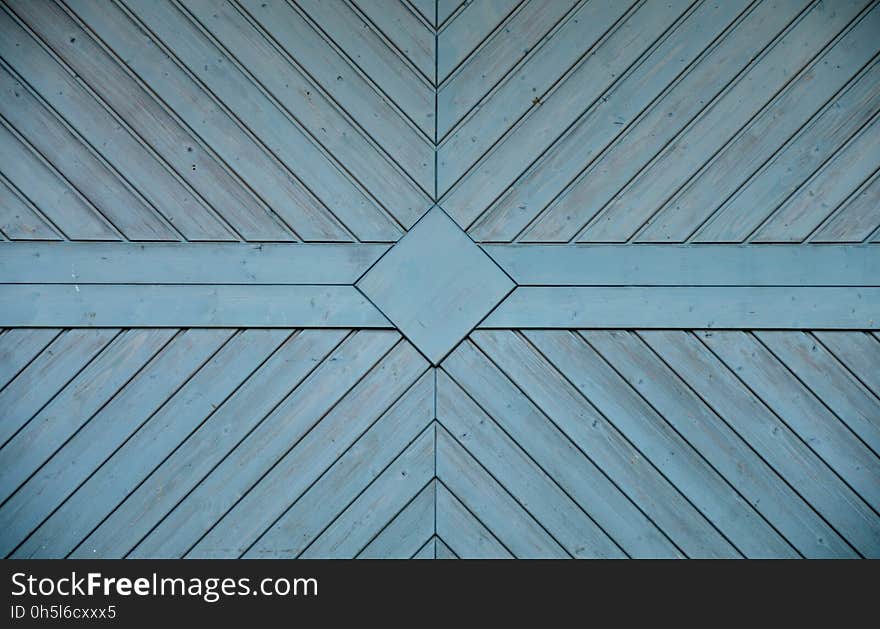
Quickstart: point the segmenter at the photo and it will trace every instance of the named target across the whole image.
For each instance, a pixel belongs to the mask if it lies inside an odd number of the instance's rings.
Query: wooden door
[[[0,519],[0,555],[15,557],[878,557],[880,549],[880,6],[868,0],[681,0],[38,0],[1,0],[0,5]]]

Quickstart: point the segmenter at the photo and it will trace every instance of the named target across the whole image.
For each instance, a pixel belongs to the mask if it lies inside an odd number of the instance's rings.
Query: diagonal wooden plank
[[[303,183],[284,166],[265,145],[252,137],[208,88],[189,75],[170,50],[133,16],[114,3],[99,3],[91,1],[71,3],[71,9],[93,31],[160,97],[192,128],[198,129],[203,140],[224,159],[235,166],[236,171],[300,238],[307,240],[345,241],[353,239]]]
[[[561,132],[577,119],[595,98],[613,84],[618,76],[651,48],[654,43],[686,10],[690,2],[675,2],[670,6],[651,3],[644,4],[615,23],[627,10],[627,3],[590,2],[583,9],[599,15],[572,15],[568,22],[587,32],[574,40],[579,52],[572,61],[588,51],[569,72],[567,63],[537,55],[525,67],[550,61],[553,71],[536,77],[519,72],[514,83],[516,100],[503,115],[498,115],[492,100],[511,97],[499,90],[482,108],[480,112],[491,112],[491,120],[480,120],[480,134],[471,128],[482,116],[474,116],[438,149],[438,168],[439,194],[445,194],[461,176],[466,175],[442,201],[443,205],[463,227],[470,226],[479,213],[558,138]],[[523,94],[532,81],[536,81],[535,92]],[[583,96],[585,90],[596,96],[585,103]],[[564,72],[564,78],[557,83],[553,80]]]
[[[289,4],[277,2],[268,3],[255,0],[240,0],[238,6],[241,12],[245,13],[299,66],[344,110],[350,113],[352,119],[402,168],[427,191],[433,191],[434,172],[432,136],[433,125],[428,133],[424,133],[391,98],[387,97],[369,76],[362,73],[346,59],[344,53],[322,36],[299,11]]]
[[[614,531],[614,539],[628,555],[642,557],[663,557],[684,555],[659,527],[638,505],[644,500],[650,503],[663,493],[654,489],[650,474],[633,486],[638,502],[631,499],[612,478],[619,468],[628,468],[635,464],[641,465],[640,459],[630,459],[608,466],[607,461],[625,457],[616,445],[608,448],[600,447],[598,438],[583,442],[588,446],[585,451],[523,395],[509,379],[470,343],[463,343],[443,362],[443,367],[520,447],[524,447],[531,458],[605,531]],[[570,419],[589,427],[593,419],[585,420],[576,414]]]
[[[346,175],[354,180],[354,185],[367,191],[372,199],[375,223],[384,217],[381,207],[405,227],[412,225],[430,205],[426,194],[356,126],[355,121],[347,115],[257,30],[228,4],[211,0],[192,4],[187,10],[221,47],[221,52],[244,69],[271,98],[276,108],[280,108],[292,123],[303,127],[312,141],[324,149],[320,165],[316,165],[322,172],[335,170],[341,182]],[[179,16],[151,10],[156,4],[129,0],[141,16],[151,13],[149,25],[176,49],[182,49],[180,54],[194,72],[212,86],[225,80],[217,72],[211,74],[200,70],[215,52],[183,47],[178,41],[195,42],[199,36],[198,31],[178,21]],[[426,155],[418,164],[419,184],[426,188],[433,183]],[[303,146],[293,164],[301,164],[304,155]],[[333,208],[338,215],[348,209]],[[322,181],[332,177],[329,173],[318,179]],[[250,112],[239,112],[247,120]]]
[[[0,301],[12,304],[0,314],[0,326],[27,326],[104,327],[116,325],[123,327],[351,327],[384,328],[390,326],[385,317],[352,286],[314,285],[275,286],[199,285],[195,286],[155,284],[146,285],[118,284],[93,285],[0,284]]]
[[[0,57],[22,77],[26,77],[29,87],[70,126],[89,142],[92,147],[123,176],[189,240],[234,240],[238,237],[215,213],[208,203],[182,179],[172,169],[162,158],[93,91],[80,81],[6,12],[0,14]]]
[[[827,13],[814,5],[784,33],[780,39],[744,73],[736,77],[735,84],[726,90],[713,105],[694,121],[677,140],[669,145],[610,201],[604,210],[579,237],[577,241],[623,242],[634,236],[661,204],[679,189],[696,170],[734,137],[738,130],[763,108],[822,47],[832,40],[864,7],[864,0],[838,3],[833,13]]]
[[[56,329],[38,329],[19,328],[4,331],[0,337],[0,391],[45,348],[53,340],[57,337],[60,331]]]
[[[435,559],[460,559],[449,547],[444,541],[437,537],[435,541],[436,546],[435,549]]]
[[[9,240],[61,240],[63,235],[54,228],[31,203],[20,195],[0,172],[0,230]]]
[[[477,519],[445,485],[437,483],[437,532],[449,545],[444,544],[443,558],[448,558],[447,550],[457,557],[468,559],[497,559],[514,558],[513,554],[501,544],[488,528]]]
[[[436,549],[436,544],[435,537],[432,536],[417,552],[410,557],[412,559],[424,560],[435,559]]]
[[[280,344],[289,334],[289,330],[247,330],[236,335],[226,344],[145,424],[130,438],[21,544],[13,554],[18,557],[53,557],[66,556],[163,460],[208,416],[221,405]]]
[[[0,161],[3,165],[1,174],[17,189],[25,191],[29,200],[70,238],[86,240],[120,240],[118,233],[78,190],[40,156],[36,150],[11,131],[5,122],[0,121]]]
[[[351,0],[352,4],[358,8],[385,36],[400,53],[419,70],[426,80],[433,84],[435,80],[435,32],[423,24],[402,0]]]
[[[834,358],[832,354],[813,338],[805,333],[768,331],[755,333],[756,337],[830,410],[877,456],[880,451],[880,399],[873,395]]]
[[[590,167],[582,171],[563,191],[553,190],[552,195],[560,194],[558,200],[547,199],[537,207],[553,201],[522,238],[528,241],[567,242],[574,238],[589,222],[639,170],[671,140],[739,73],[764,49],[806,4],[805,0],[777,3],[756,3],[704,53],[662,95],[647,111],[631,124],[625,134],[595,159]],[[693,98],[693,94],[700,94],[701,98]]]
[[[172,329],[124,330],[91,362],[83,369],[11,439],[0,448],[0,503],[4,502],[13,492],[96,413],[171,340],[175,333]]]
[[[613,149],[612,144],[630,142],[629,133],[652,117],[657,117],[657,100],[665,98],[688,73],[719,37],[740,19],[748,2],[739,1],[722,3],[699,3],[631,69],[619,75],[607,89],[590,95],[589,106],[532,165],[513,180],[508,188],[486,208],[486,212],[474,225],[470,233],[477,241],[511,241],[537,220],[536,230],[547,229],[547,223],[538,219],[539,215],[568,186],[586,175],[594,162]],[[526,233],[525,240],[542,239]],[[566,214],[566,221],[577,219]]]
[[[527,245],[485,245],[481,246],[517,284],[547,286],[869,286],[880,285],[880,249],[869,246],[824,246],[820,247],[752,245],[640,245],[637,256],[628,245],[579,245],[567,246],[531,244]]]
[[[302,426],[288,437],[292,445],[284,455],[211,529],[190,552],[189,556],[216,556],[228,553],[232,543],[236,544],[238,555],[242,554],[287,510],[333,461],[337,459],[398,399],[407,391],[429,365],[409,343],[401,342],[384,357],[328,412],[311,425],[304,421],[296,422]]]
[[[526,286],[517,288],[479,325],[483,328],[597,328],[620,329],[646,328],[699,329],[876,329],[880,324],[880,289],[873,287],[844,288],[840,287],[699,287],[695,286],[675,287],[604,286],[596,287],[548,287]]]
[[[880,396],[880,346],[870,335],[860,332],[815,331],[814,335],[827,348],[863,383],[877,396]]]
[[[789,199],[770,218],[754,235],[752,242],[802,242],[857,188],[880,167],[880,143],[877,139],[880,135],[880,98],[878,98],[875,116],[844,147]]]
[[[686,240],[712,213],[719,204],[736,190],[763,164],[769,159],[816,114],[826,108],[829,102],[880,49],[874,34],[880,27],[880,10],[875,8],[848,31],[825,52],[819,56],[755,117],[677,193],[660,208],[637,237],[638,242],[678,242]],[[860,102],[848,112],[853,119],[846,124],[857,127],[880,106],[880,94],[875,94],[872,101]],[[877,78],[870,72],[858,80],[862,83],[876,84]],[[841,103],[832,109],[845,107],[851,103]],[[778,240],[799,241],[787,236]]]
[[[811,238],[811,242],[863,242],[880,227],[880,213],[875,212],[880,203],[880,172],[876,172],[849,200],[844,203],[840,210]]]
[[[0,554],[5,556],[19,544],[97,469],[167,401],[233,334],[228,330],[190,330],[182,332],[112,400],[83,427],[0,508],[1,537]]]
[[[179,177],[188,182],[247,240],[292,240],[292,235],[278,220],[270,208],[259,200],[253,193],[216,154],[197,140],[195,134],[181,123],[175,114],[158,101],[60,8],[52,3],[13,2],[14,12],[34,30],[70,68],[98,94],[172,166]]]
[[[553,331],[530,331],[523,334],[594,407],[630,441],[688,500],[709,521],[741,552],[748,557],[796,557],[797,553],[779,532],[761,516],[733,485],[640,396],[589,346],[573,333]],[[475,336],[480,343],[483,337],[491,338],[487,345],[497,340],[500,347],[505,347],[504,341],[514,342],[511,334],[481,332]]]
[[[672,331],[639,331],[640,335],[676,373],[789,482],[836,531],[862,555],[873,556],[880,554],[880,521],[874,511],[847,486],[813,450],[766,406],[704,345],[691,334]]]
[[[369,543],[356,557],[363,559],[406,559],[419,552],[423,540],[433,534],[434,528],[435,483],[433,480],[401,510]]]
[[[4,444],[62,389],[96,356],[117,336],[120,330],[110,329],[95,330],[73,330],[65,331],[57,337],[18,374],[0,393],[0,444]]]
[[[580,331],[580,335],[592,346],[694,447],[701,452],[798,551],[808,557],[854,557],[855,553],[847,544],[752,448],[749,443],[733,430],[632,332]]]
[[[302,553],[301,558],[352,558],[362,551],[391,519],[405,507],[433,479],[434,459],[434,431],[430,427],[390,464]]]
[[[400,338],[395,332],[359,331],[350,336],[328,356],[264,419],[236,445],[233,450],[189,491],[144,539],[133,552],[137,556],[180,557],[196,545],[227,512],[238,504],[240,500],[314,424],[332,408]],[[237,540],[229,540],[212,550],[224,556],[241,554],[246,548],[237,548]]]
[[[72,131],[53,115],[4,67],[0,66],[0,105],[8,122],[60,173],[85,197],[129,240],[180,240],[178,232],[131,190],[112,168],[89,150]]]
[[[880,506],[880,459],[825,407],[813,393],[799,381],[784,363],[753,336],[742,332],[720,332],[699,333],[699,337],[748,386],[859,494],[876,511]]]
[[[319,478],[287,512],[250,548],[244,557],[265,557],[292,558],[297,556],[314,541],[331,522],[403,451],[426,430],[433,419],[434,387],[432,373],[424,376],[335,462]]]
[[[0,283],[73,284],[225,284],[255,285],[330,284],[352,284],[388,249],[387,245],[308,244],[176,243],[74,243],[16,243],[0,247]]]
[[[309,374],[346,335],[344,331],[312,331],[306,330],[292,336],[218,409],[128,496],[74,552],[73,556],[123,557],[235,447],[298,383]]]
[[[384,94],[398,105],[429,139],[434,137],[434,87],[407,65],[397,52],[383,42],[354,10],[346,3],[328,3],[317,0],[294,0],[298,10],[311,21],[337,46],[345,53],[351,63],[378,85]],[[251,7],[260,0],[246,0]]]
[[[465,60],[460,69],[437,89],[438,141],[442,139],[478,102],[510,73],[541,43],[552,36],[551,31],[564,16],[579,3],[574,0],[564,0],[549,3],[533,0],[523,3],[522,9],[516,12],[504,28],[498,31],[482,46]]]
[[[437,83],[442,83],[456,67],[471,55],[484,39],[502,23],[521,4],[523,0],[474,0],[465,4],[465,8],[440,30],[438,37],[437,60]]]
[[[623,557],[623,553],[614,541],[506,434],[469,397],[443,370],[438,373],[437,409],[438,419],[455,437],[441,433],[438,444],[438,477],[471,507],[473,511],[503,539],[507,541],[506,546],[519,557]]]

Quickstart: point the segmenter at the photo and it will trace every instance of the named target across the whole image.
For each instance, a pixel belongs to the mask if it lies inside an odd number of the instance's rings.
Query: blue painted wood
[[[98,285],[0,284],[0,303],[4,304],[0,317],[0,326],[133,327],[352,327],[380,328],[391,327],[386,318],[353,287],[325,285],[265,286],[206,285],[193,286],[152,284],[146,286],[109,284]]]
[[[352,284],[388,249],[388,245],[302,244],[293,246],[285,244],[181,243],[106,243],[84,244],[17,243],[0,247],[0,283],[65,284],[236,284],[241,285]]]
[[[701,329],[880,329],[880,288],[800,287],[663,287],[519,287],[479,325],[485,328],[596,328],[621,329],[646,328]]]
[[[483,249],[520,285],[571,286],[880,286],[880,248],[869,246],[757,246],[708,245],[640,245],[636,251],[626,245],[482,245]]]

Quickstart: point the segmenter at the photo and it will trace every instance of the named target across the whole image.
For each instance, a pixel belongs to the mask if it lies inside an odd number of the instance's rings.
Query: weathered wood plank
[[[862,242],[869,238],[880,226],[880,170],[851,198],[847,201],[834,217],[811,238],[811,242]]]
[[[843,148],[808,181],[760,228],[752,239],[755,242],[802,242],[855,190],[880,167],[880,118],[876,114],[874,119],[849,140]],[[880,112],[880,97],[876,104],[876,111]]]
[[[113,329],[96,330],[70,330],[61,334],[53,341],[33,360],[0,393],[0,444],[4,444],[46,404],[116,337],[120,330]]]
[[[3,176],[14,186],[28,196],[29,200],[71,239],[86,240],[120,240],[118,233],[94,207],[59,173],[43,160],[30,146],[25,144],[8,129],[5,123],[0,123],[0,162]]]
[[[74,556],[124,557],[142,539],[243,439],[262,421],[265,416],[323,360],[346,335],[346,331],[305,330],[289,339],[219,408],[128,496],[74,552]]]
[[[301,558],[350,558],[355,556],[381,531],[383,526],[421,491],[433,479],[434,453],[434,432],[430,428],[387,467],[314,541],[302,554]]]
[[[298,556],[404,449],[421,434],[433,419],[433,384],[430,375],[423,378],[359,438],[357,442],[326,470],[312,487],[255,543],[244,557],[263,557],[292,558]]]
[[[550,3],[538,1],[526,2],[524,7],[513,16],[508,24],[494,35],[473,55],[467,59],[461,69],[438,89],[438,139],[442,139],[450,129],[524,58],[542,41],[549,37],[549,33],[560,19],[577,4],[577,0],[561,0]]]
[[[4,176],[0,172],[0,231],[11,240],[61,240],[62,238],[27,200],[23,198],[13,189]]]
[[[291,233],[285,228],[266,204],[254,194],[214,152],[199,142],[192,130],[183,126],[164,104],[157,100],[55,3],[35,3],[16,1],[9,3],[21,19],[52,47],[53,51],[133,129],[172,167],[179,177],[191,185],[245,238],[251,240],[293,240]]]
[[[303,240],[345,241],[353,239],[312,193],[263,145],[253,139],[217,101],[213,95],[195,81],[185,70],[162,46],[162,42],[154,40],[147,29],[121,10],[117,4],[81,0],[70,4],[78,17],[102,37],[103,41],[146,83],[193,129],[198,129],[201,137],[228,163],[233,164],[237,172],[294,231]]]
[[[296,0],[296,4],[304,14],[329,36],[332,40],[362,72],[378,85],[384,93],[400,107],[428,138],[434,137],[434,88],[405,63],[396,52],[387,46],[347,4],[321,2],[317,0]]]
[[[183,332],[176,338],[112,400],[38,470],[0,509],[0,555],[6,556],[21,542],[121,446],[232,336],[232,330],[195,329]]]
[[[483,249],[520,285],[569,286],[880,286],[880,248],[869,246],[849,246],[691,245],[641,245],[636,249],[626,245],[530,245],[483,245]]]
[[[437,83],[442,82],[460,63],[466,59],[487,35],[488,36],[523,0],[473,0],[439,33],[437,56]]]
[[[659,105],[651,109],[651,104],[666,92],[665,99],[678,89],[677,82],[685,80],[695,60],[706,54],[706,48],[737,19],[748,4],[745,0],[719,3],[700,2],[680,23],[637,63],[603,91],[590,92],[584,103],[586,108],[572,126],[560,135],[541,157],[515,178],[507,190],[491,203],[484,215],[474,225],[470,233],[477,241],[511,241],[535,220],[542,226],[537,230],[548,227],[538,217],[545,208],[574,181],[579,180],[595,161],[612,150],[612,144],[632,141],[631,134],[642,124],[659,117]],[[675,122],[665,116],[666,131]],[[566,213],[567,222],[578,218]],[[578,212],[588,211],[588,207],[581,207]],[[527,234],[526,241],[536,238]]]
[[[580,335],[604,357],[615,370],[655,408],[676,431],[695,448],[748,499],[751,504],[805,557],[856,557],[854,551],[762,458],[681,379],[632,332],[581,331]]]
[[[388,245],[370,244],[285,244],[199,243],[12,243],[0,246],[0,283],[63,284],[260,284],[288,285],[295,284],[352,284],[388,249]]]
[[[768,331],[755,333],[756,337],[826,406],[870,448],[876,457],[880,452],[880,399],[873,395],[835,359],[833,355],[812,337],[804,333]]]
[[[399,344],[385,356],[327,412],[317,417],[296,416],[285,419],[298,428],[294,431],[288,430],[287,443],[296,444],[275,461],[267,456],[269,448],[250,452],[252,456],[267,457],[266,465],[274,463],[271,468],[199,542],[190,552],[189,556],[206,557],[228,556],[234,543],[241,555],[300,497],[325,469],[340,456],[412,385],[429,365],[409,343]],[[233,455],[237,461],[246,460],[246,452]]]
[[[86,285],[9,284],[0,286],[0,303],[6,304],[0,316],[0,326],[11,327],[27,326],[38,327],[260,327],[288,328],[293,327],[351,327],[382,328],[391,326],[384,316],[353,287],[302,285],[293,286],[177,285]]]
[[[437,533],[447,540],[450,545],[456,549],[453,554],[459,557],[467,559],[486,559],[515,558],[480,521],[470,513],[457,497],[452,494],[442,483],[437,484]]]
[[[382,529],[356,557],[364,559],[407,559],[415,552],[417,553],[424,539],[432,535],[434,526],[435,482],[430,482],[415,498]]]
[[[645,503],[649,511],[654,512],[654,502],[667,492],[656,491],[654,474],[622,487],[616,479],[620,472],[634,481],[637,475],[632,470],[631,449],[619,446],[617,441],[602,447],[598,438],[582,439],[575,432],[573,439],[540,410],[496,367],[490,363],[471,342],[461,344],[444,362],[443,368],[554,481],[575,502],[606,532],[613,532],[614,540],[628,555],[639,557],[669,557],[683,554],[659,527],[653,515],[646,515],[638,503]],[[595,418],[597,424],[601,418],[594,413],[585,417],[577,412],[589,413],[589,409],[584,407],[571,416],[568,427],[584,432]],[[644,465],[640,457],[634,460],[640,468]],[[659,503],[657,510],[664,511],[668,508]],[[689,534],[693,525],[687,525],[685,535]],[[619,463],[607,465],[617,459]]]
[[[836,1],[834,11],[826,11],[821,5],[814,5],[766,53],[758,58],[697,120],[688,126],[684,133],[662,150],[660,154],[615,196],[592,224],[577,240],[585,241],[622,242],[635,235],[652,214],[709,159],[732,139],[740,129],[767,104],[814,55],[816,51],[835,38],[841,29],[864,8],[865,0]],[[754,57],[754,44],[749,41],[748,57]],[[730,78],[724,75],[723,80],[728,83]]]
[[[632,437],[615,425],[619,418],[607,416],[599,406],[586,399],[547,358],[525,343],[511,331],[473,335],[475,341],[509,379],[588,456],[630,497],[684,553],[691,557],[738,557],[742,553],[720,532],[711,515],[701,512],[686,496],[687,486],[679,490],[660,467],[665,461],[653,461],[644,449],[645,443],[634,443]],[[589,373],[577,378],[584,386],[589,385]]]
[[[503,191],[512,178],[523,170],[586,106],[583,97],[584,90],[602,92],[651,42],[676,16],[674,10],[652,4],[628,16],[623,25],[614,25],[629,9],[629,2],[602,1],[588,3],[571,15],[554,37],[524,64],[510,80],[502,84],[438,149],[438,193],[443,196],[460,177],[471,171],[443,200],[443,205],[463,227],[469,225],[490,201]],[[604,40],[605,32],[613,26],[612,33]],[[576,64],[576,68],[567,73],[570,64]],[[512,140],[494,143],[506,136]],[[682,3],[675,5],[682,11],[685,7]],[[562,74],[566,80],[556,84]],[[586,55],[595,46],[595,54]]]
[[[235,336],[226,344],[147,422],[121,447],[47,519],[40,525],[13,554],[18,557],[62,557],[67,555],[163,460],[246,380],[249,375],[289,336],[290,330],[246,330]]]
[[[568,331],[535,331],[525,333],[526,337],[559,371],[676,489],[746,557],[798,557],[797,551],[744,499],[737,489],[618,375],[596,352],[579,337]],[[474,335],[478,343],[493,347],[490,354],[495,355],[506,348],[515,347],[514,356],[528,351],[513,332],[480,332]]]
[[[356,126],[355,121],[348,117],[298,68],[273,46],[261,32],[246,20],[228,3],[213,0],[190,3],[188,11],[223,47],[209,46],[199,32],[180,15],[157,10],[157,3],[128,0],[154,31],[175,50],[192,71],[209,85],[229,95],[226,100],[235,98],[233,86],[226,79],[229,69],[221,69],[217,63],[206,72],[203,67],[219,53],[234,57],[272,98],[271,109],[281,111],[286,121],[283,128],[302,125],[310,136],[296,154],[286,156],[287,163],[304,170],[309,167],[306,150],[313,155],[315,178],[323,182],[338,180],[331,186],[363,187],[375,200],[364,212],[365,218],[371,211],[377,215],[370,218],[377,223],[390,218],[383,215],[381,207],[408,229],[430,205],[427,195]],[[424,189],[433,185],[433,179],[428,157],[424,155],[421,160],[409,166],[418,167],[419,182]],[[263,127],[260,134],[271,142],[278,142],[277,128]],[[247,121],[253,116],[253,110],[237,109],[238,115]],[[351,210],[347,206],[331,207],[340,215]],[[251,87],[245,97],[262,91]],[[320,153],[305,143],[318,145],[323,149]],[[318,185],[308,177],[305,181],[315,189]]]
[[[433,30],[428,28],[399,0],[351,0],[394,45],[424,76],[429,82],[434,83],[435,59],[435,38]]]
[[[857,332],[816,331],[813,335],[859,378],[861,382],[871,389],[875,395],[880,396],[880,344],[868,334]]]
[[[422,132],[393,99],[386,97],[379,87],[347,60],[342,52],[330,43],[290,4],[257,0],[239,0],[239,6],[300,66],[346,111],[350,113],[357,123],[404,169],[416,180],[429,191],[433,191],[433,147],[430,142],[433,131],[432,125],[428,134]]]
[[[880,509],[880,460],[840,421],[769,351],[751,335],[741,332],[698,332],[706,345],[785,422],[876,511]]]
[[[80,140],[53,115],[4,67],[0,67],[0,105],[8,122],[56,169],[86,198],[127,238],[133,240],[181,240],[165,220],[132,191],[111,167],[93,154]]]
[[[807,0],[784,0],[776,3],[762,2],[754,4],[716,43],[701,54],[697,61],[676,81],[670,83],[670,88],[628,127],[627,132],[611,145],[561,191],[553,189],[542,195],[540,205],[549,204],[544,213],[523,236],[523,240],[532,241],[567,242],[575,237],[614,196],[629,181],[713,99],[722,91],[729,81],[746,67],[756,51],[765,48],[806,4]],[[564,171],[571,168],[570,164],[561,167]],[[683,26],[690,25],[690,18]]]
[[[83,137],[88,138],[93,148],[123,176],[189,240],[233,240],[237,239],[203,199],[163,161],[135,131],[120,121],[115,113],[54,59],[21,27],[7,16],[0,20],[0,56],[21,76],[26,77],[29,84],[57,113]]]
[[[61,332],[56,329],[19,329],[6,330],[0,337],[0,391],[45,348]]]
[[[255,485],[322,416],[328,412],[400,338],[396,332],[358,331],[339,346],[321,363],[265,418],[206,476],[160,522],[134,551],[134,556],[182,557]],[[216,544],[216,537],[209,537],[198,546],[199,555],[235,557],[242,553],[253,540],[240,547],[237,540],[225,539]],[[197,440],[180,456],[187,457]],[[170,467],[162,471],[158,478],[165,477]]]
[[[818,112],[829,106],[838,109],[852,105],[848,103],[833,104],[828,102],[880,49],[876,33],[880,31],[880,9],[874,8],[827,51],[820,55],[754,118],[677,193],[666,202],[635,239],[640,242],[681,242],[686,240],[724,200],[728,198],[762,166]],[[851,109],[846,109],[847,126],[854,124],[856,128],[880,106],[880,96],[876,90],[873,101],[859,102]],[[877,74],[869,72],[860,80],[869,86],[878,82]],[[796,232],[789,237],[776,240],[797,241]],[[810,203],[819,203],[819,199],[811,199]],[[799,164],[799,169],[803,171],[806,166]]]
[[[646,330],[638,333],[663,359],[699,395],[771,465],[775,468],[844,539],[864,556],[880,557],[880,520],[872,509],[852,491],[808,445],[761,402],[726,366],[692,335],[683,332]]]
[[[470,452],[465,451],[441,431],[438,444],[438,477],[471,506],[478,516],[508,541],[507,545],[519,557],[565,557],[588,558],[625,556],[617,544],[508,436],[469,397],[444,371],[438,371],[437,411],[438,419]],[[488,473],[481,470],[480,466],[488,468]],[[510,492],[516,503],[505,492]]]
[[[86,423],[148,362],[160,351],[175,334],[173,329],[126,330],[118,336],[90,363],[83,369],[11,439],[0,448],[0,504],[4,501],[61,446]]]
[[[435,559],[459,559],[459,557],[451,550],[447,544],[438,537],[435,540]]]
[[[427,560],[435,559],[436,549],[436,539],[433,535],[410,559]]]
[[[525,287],[516,288],[479,327],[486,328],[601,328],[618,329],[649,328],[695,329],[880,329],[880,288],[802,287]]]

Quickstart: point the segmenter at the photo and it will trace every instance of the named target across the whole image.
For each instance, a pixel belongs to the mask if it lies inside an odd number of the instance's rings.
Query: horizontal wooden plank
[[[880,329],[880,288],[801,287],[519,287],[479,326],[485,328],[596,328],[619,329],[644,328],[687,329]]]
[[[738,245],[576,245],[484,245],[484,249],[519,285],[578,286],[880,286],[880,248],[871,246],[824,245],[820,246]]]
[[[166,285],[82,285],[10,284],[0,286],[0,327],[256,327],[279,328],[310,327],[351,327],[382,328],[391,327],[386,318],[353,287],[300,285],[296,286]]]
[[[11,243],[0,247],[0,283],[95,284],[352,284],[388,249],[388,245],[372,244],[295,244],[189,243]]]

